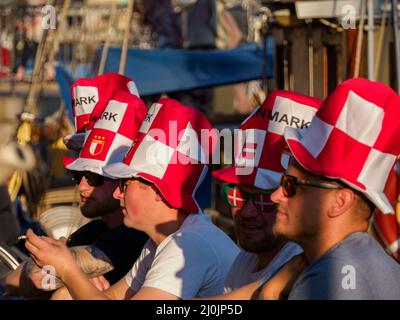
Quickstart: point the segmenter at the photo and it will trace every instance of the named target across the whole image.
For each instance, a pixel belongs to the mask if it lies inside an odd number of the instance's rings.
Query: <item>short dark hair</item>
[[[322,177],[323,179],[328,181],[332,183],[336,183],[337,184],[343,188],[351,189],[354,193],[360,197],[361,201],[363,201],[367,206],[371,214],[375,211],[376,207],[374,203],[366,197],[366,195],[362,192],[353,188],[346,183],[341,180],[337,179],[331,179],[326,177]]]
[[[327,182],[336,184],[342,187],[342,188],[351,189],[354,193],[360,197],[362,201],[366,204],[371,214],[375,211],[376,207],[374,203],[366,197],[366,195],[362,192],[358,190],[354,189],[354,187],[350,186],[345,182],[336,178],[329,178],[324,176],[318,175],[308,170],[301,166],[299,162],[292,156],[291,155],[291,160],[290,164],[293,165],[298,168],[305,171],[309,174],[313,175],[316,178],[322,181],[326,181]]]
[[[376,207],[374,203],[370,200],[367,197],[364,193],[351,187],[341,180],[335,179],[334,181],[342,187],[344,188],[351,189],[354,193],[360,197],[361,201],[363,201],[367,206],[371,214],[375,211]]]

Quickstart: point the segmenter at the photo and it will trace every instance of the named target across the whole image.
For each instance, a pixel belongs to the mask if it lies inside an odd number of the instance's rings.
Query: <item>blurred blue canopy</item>
[[[264,78],[263,72],[263,49],[255,44],[246,44],[233,49],[221,50],[192,50],[170,49],[144,49],[132,48],[128,49],[125,75],[134,80],[141,96],[156,95],[164,93],[176,92],[243,82]],[[66,104],[69,116],[72,120],[71,85],[77,79],[64,67],[60,65],[56,67],[56,77],[63,98]],[[118,72],[120,62],[121,48],[109,48],[104,72]],[[266,49],[267,77],[272,77],[274,49],[274,40],[269,36],[266,40]],[[91,77],[96,76],[87,69],[87,76],[79,72],[80,77]],[[97,53],[101,55],[102,47]]]
[[[254,44],[247,44],[234,49],[224,50],[188,50],[162,49],[146,50],[133,48],[128,50],[125,75],[134,80],[141,96],[189,90],[242,82],[263,78],[263,49]],[[105,72],[118,72],[121,53],[121,48],[110,48],[108,54],[105,67]],[[267,44],[267,77],[272,77],[273,63],[273,43],[271,37]],[[98,53],[101,54],[101,48]]]

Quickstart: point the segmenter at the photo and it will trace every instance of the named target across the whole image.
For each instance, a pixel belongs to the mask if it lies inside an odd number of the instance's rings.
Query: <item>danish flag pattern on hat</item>
[[[320,99],[310,97],[286,91],[279,90],[270,92],[262,105],[258,108],[241,124],[238,135],[238,142],[236,146],[235,166],[215,171],[212,173],[215,178],[224,182],[252,186],[267,190],[270,189],[276,189],[279,185],[281,176],[285,169],[282,162],[282,156],[286,143],[284,139],[283,134],[285,127],[289,126],[304,130],[310,125],[312,119],[322,102]]]
[[[140,177],[153,183],[161,193],[168,204],[173,207],[182,209],[193,214],[202,211],[195,199],[195,194],[199,186],[204,179],[207,172],[213,144],[209,139],[216,139],[216,134],[205,116],[197,110],[183,105],[172,99],[162,98],[150,108],[140,129],[136,140],[122,162],[107,166],[104,170],[108,175],[120,178]],[[202,133],[207,135],[207,139],[202,139]]]
[[[114,73],[108,73],[92,78],[83,78],[76,81],[72,86],[72,97],[73,113],[75,120],[75,125],[76,133],[68,136],[64,137],[64,144],[70,149],[80,151],[84,142],[86,137],[85,134],[86,131],[92,129],[97,120],[101,115],[115,91],[122,91],[129,92],[139,97],[138,91],[135,84],[130,78]]]
[[[326,98],[307,131],[301,132],[291,128],[285,129],[285,138],[294,157],[304,168],[318,175],[341,180],[357,190],[362,192],[384,213],[393,213],[393,209],[383,191],[389,174],[400,151],[400,141],[397,137],[400,133],[400,97],[389,87],[382,83],[359,78],[345,81],[340,85]]]
[[[89,79],[85,78],[77,80],[72,86],[73,112],[75,119],[76,133],[84,132],[93,128],[94,125],[103,112],[108,102],[116,91],[124,91],[129,92],[137,96],[139,96],[135,83],[129,78],[119,74],[113,73],[109,73]]]
[[[92,129],[87,135],[88,135],[78,158],[74,159],[69,158],[64,158],[64,164],[68,170],[89,171],[108,177],[113,178],[104,173],[103,167],[108,164],[122,161],[124,156],[132,144],[145,117],[147,110],[146,106],[142,100],[135,95],[126,92],[118,91],[114,94]]]

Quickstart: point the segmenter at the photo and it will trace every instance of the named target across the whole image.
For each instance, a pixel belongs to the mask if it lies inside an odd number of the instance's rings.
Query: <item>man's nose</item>
[[[286,198],[283,193],[283,190],[281,185],[279,188],[274,191],[271,195],[271,200],[275,203],[279,203],[285,198]]]
[[[258,212],[252,200],[250,199],[248,199],[244,207],[241,209],[240,214],[243,217],[249,218],[254,217],[258,215]]]
[[[83,176],[80,181],[78,185],[78,191],[80,191],[81,192],[90,190],[92,188],[87,182],[86,178]]]
[[[123,199],[123,195],[124,193],[120,191],[120,188],[118,187],[117,186],[113,193],[113,197],[118,200],[119,198],[119,200]]]

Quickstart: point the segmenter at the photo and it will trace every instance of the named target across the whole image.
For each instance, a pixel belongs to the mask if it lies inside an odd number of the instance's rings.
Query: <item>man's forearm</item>
[[[110,296],[104,292],[99,291],[88,279],[86,275],[82,270],[82,269],[77,267],[71,266],[71,267],[66,274],[63,279],[70,294],[73,300],[111,300]]]

